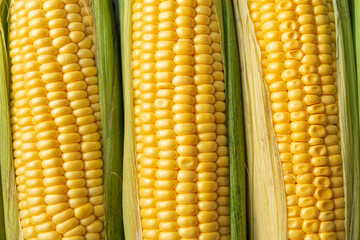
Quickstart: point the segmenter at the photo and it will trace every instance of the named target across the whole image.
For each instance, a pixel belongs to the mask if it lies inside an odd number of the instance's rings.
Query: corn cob
[[[262,230],[254,224],[261,225],[255,217],[260,213],[253,213],[253,224],[251,236],[255,239],[270,235],[269,239],[345,239],[354,233],[351,228],[352,220],[351,214],[353,193],[352,186],[346,186],[354,177],[351,167],[357,157],[356,142],[348,145],[356,136],[349,133],[350,123],[357,129],[357,123],[353,121],[354,116],[345,111],[352,106],[344,92],[351,92],[350,87],[353,76],[350,69],[345,77],[350,77],[345,80],[343,71],[344,65],[343,52],[339,61],[337,61],[338,52],[343,50],[343,43],[337,41],[338,31],[342,32],[335,20],[338,13],[331,0],[296,0],[264,1],[250,0],[237,2],[237,13],[243,14],[242,6],[249,10],[249,14],[240,17],[239,34],[249,30],[251,34],[243,38],[241,43],[243,50],[249,46],[248,41],[254,43],[250,48],[257,56],[252,59],[243,55],[243,60],[247,64],[254,64],[254,70],[245,72],[248,81],[255,81],[259,79],[264,82],[245,83],[246,88],[251,89],[248,93],[248,104],[257,93],[254,86],[264,91],[262,100],[271,102],[258,103],[271,109],[271,114],[263,112],[264,116],[273,120],[260,123],[269,126],[257,136],[269,138],[270,146],[277,150],[274,155],[269,148],[268,155],[253,154],[248,165],[253,165],[256,160],[273,167],[273,175],[267,174],[275,187],[272,193],[265,197],[264,201],[276,203],[274,209],[268,210],[269,214],[264,216],[266,222],[277,213],[275,228]],[[252,206],[257,207],[261,200],[254,200]],[[244,24],[246,18],[251,19],[249,25]],[[254,140],[249,137],[249,142]],[[339,110],[339,106],[345,110]]]
[[[80,13],[80,1],[59,1],[53,0],[44,2],[38,1],[13,1],[11,9],[10,55],[12,59],[12,90],[13,102],[11,111],[13,120],[14,157],[19,196],[20,219],[24,239],[60,239],[72,237],[100,239],[103,228],[103,222],[96,218],[103,217],[103,199],[101,146],[93,112],[89,102],[90,95],[86,93],[86,83],[94,78],[97,83],[94,53],[90,50],[92,42],[85,34],[85,29]],[[82,67],[80,60],[93,61],[89,66]]]
[[[11,61],[10,109],[6,108],[7,104],[2,105],[6,112],[10,110],[16,180],[19,203],[19,215],[11,215],[12,224],[6,229],[8,238],[18,239],[17,225],[20,218],[21,234],[24,239],[62,239],[66,240],[85,239],[122,239],[121,208],[108,211],[109,220],[105,219],[104,203],[110,208],[121,201],[121,148],[114,143],[122,144],[120,136],[121,132],[120,104],[118,78],[118,72],[114,70],[118,61],[113,39],[112,25],[109,2],[103,2],[84,0],[15,0],[10,2],[9,15],[10,13],[9,35],[2,34],[3,40],[8,39],[9,53]],[[6,181],[6,196],[11,195],[13,183]],[[8,167],[8,162],[11,158],[11,153],[2,159],[2,166]],[[1,78],[3,89],[8,89],[7,75]],[[114,144],[102,148],[103,137]],[[98,50],[95,43],[108,43],[106,48]],[[108,161],[104,171],[109,175],[103,177],[103,159]],[[94,30],[94,25],[102,26],[97,34]],[[112,128],[112,122],[120,123],[119,127]],[[8,126],[5,122],[2,131],[6,133]],[[102,126],[101,114],[107,119]],[[106,231],[104,227],[104,221],[109,221]],[[110,185],[118,191],[112,191],[108,189]],[[1,9],[6,4],[1,1]],[[6,61],[1,64],[6,69]],[[8,145],[3,145],[2,150],[6,149]],[[10,94],[5,92],[4,99]],[[2,22],[2,30],[6,23]],[[103,179],[105,178],[105,194]],[[98,11],[101,3],[102,10]],[[107,22],[105,29],[102,25]],[[111,91],[105,95],[106,90]]]
[[[129,184],[128,188],[132,194],[125,196],[124,203],[124,219],[135,221],[125,221],[126,237],[133,239],[244,239],[230,236],[230,196],[229,143],[227,126],[225,85],[234,80],[225,80],[222,35],[221,28],[222,2],[207,0],[190,1],[176,0],[163,1],[151,0],[120,1],[123,39],[122,37],[123,57],[132,59],[130,63],[123,62],[125,106],[134,106],[124,112],[131,113],[126,118],[128,125],[135,127],[127,129],[126,142],[124,169],[124,177]],[[132,201],[134,197],[138,198],[138,202]],[[238,157],[238,153],[230,152]]]
[[[336,88],[335,20],[332,5],[321,2],[285,2],[258,4],[258,9],[250,2],[251,15],[255,25],[261,26],[261,30],[255,32],[264,35],[257,37],[262,52],[262,63],[265,80],[268,84],[271,94],[274,128],[277,139],[283,169],[288,209],[288,239],[324,238],[345,239],[344,224],[345,215],[342,170],[342,162],[338,134],[338,106],[335,98]]]

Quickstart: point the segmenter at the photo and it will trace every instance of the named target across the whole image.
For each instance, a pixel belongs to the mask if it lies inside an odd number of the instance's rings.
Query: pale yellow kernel
[[[39,233],[37,236],[38,239],[41,240],[59,240],[61,239],[61,235],[56,231],[48,231],[50,232]]]

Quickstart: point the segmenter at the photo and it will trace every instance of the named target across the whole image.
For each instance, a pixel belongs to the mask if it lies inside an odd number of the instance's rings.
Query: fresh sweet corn
[[[98,90],[97,70],[94,59],[94,30],[90,0],[12,0],[10,8],[10,32],[9,39],[11,63],[11,101],[10,106],[16,179],[19,201],[19,216],[24,239],[54,240],[59,239],[68,240],[80,239],[78,240],[104,239],[103,174],[103,164],[101,148],[101,121]]]
[[[132,45],[132,60],[131,64],[134,113],[135,149],[135,160],[137,164],[137,181],[141,224],[142,239],[204,239],[230,239],[230,217],[229,154],[226,119],[225,88],[223,62],[219,25],[214,3],[210,0],[170,0],[166,1],[148,0],[139,0],[132,2]]]
[[[255,210],[250,218],[252,223],[251,236],[256,239],[267,236],[271,239],[301,239],[305,240],[354,239],[356,230],[351,227],[357,221],[357,217],[352,218],[353,200],[358,202],[356,195],[357,177],[353,175],[357,157],[357,142],[350,143],[356,136],[357,122],[353,122],[352,116],[358,114],[348,112],[352,103],[347,100],[353,76],[350,71],[346,73],[342,39],[343,30],[338,28],[342,19],[335,21],[339,13],[336,5],[338,1],[326,0],[240,0],[235,2],[240,22],[238,26],[239,35],[249,30],[248,35],[240,38],[243,51],[249,47],[255,56],[243,56],[244,65],[254,67],[244,73],[245,84],[248,88],[246,104],[256,102],[259,106],[258,116],[271,119],[253,121],[257,128],[265,128],[247,139],[255,145],[258,138],[266,138],[268,149],[264,148],[267,156],[261,153],[249,154],[250,175],[252,183],[261,177],[259,186],[252,185],[251,191],[255,191],[262,183],[266,185],[265,179],[272,181],[271,186],[267,186],[264,200],[250,199],[252,208],[262,208],[260,201],[271,203],[275,206],[265,214],[263,220],[255,218],[262,213]],[[256,167],[255,161],[274,169],[268,173],[263,172],[254,178],[253,173],[260,169]],[[258,225],[275,217],[274,228],[266,227],[262,230]],[[263,103],[254,97],[262,96]],[[356,133],[350,133],[352,125]],[[248,117],[255,116],[249,112]],[[243,8],[248,9],[248,14]]]
[[[285,189],[287,200],[288,228],[288,239],[345,239],[345,215],[342,160],[340,143],[339,139],[338,108],[336,89],[336,46],[335,23],[332,1],[285,1],[250,1],[249,6],[251,18],[254,24],[255,32],[261,51],[262,66],[265,80],[268,85],[272,108],[274,131],[276,135],[284,177]]]

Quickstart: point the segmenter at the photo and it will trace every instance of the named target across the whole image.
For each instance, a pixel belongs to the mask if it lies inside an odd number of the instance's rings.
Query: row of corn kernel
[[[330,35],[331,41],[331,53],[327,53],[332,60],[331,66],[332,70],[332,75],[331,73],[333,88],[328,88],[329,82],[322,82],[324,94],[329,95],[322,101],[326,108],[328,123],[326,127],[329,135],[331,135],[330,141],[327,142],[329,155],[329,165],[331,168],[331,186],[333,193],[333,205],[334,209],[333,214],[336,234],[338,239],[345,239],[345,216],[344,183],[341,150],[339,127],[338,107],[336,83],[337,72],[336,65],[336,41],[335,18],[332,2],[333,1],[321,2],[328,11],[329,23],[332,30],[326,33]],[[325,63],[330,64],[330,61]],[[330,78],[330,75],[326,77]]]
[[[321,1],[313,1],[311,6],[309,6],[315,16],[312,22],[318,38],[312,42],[305,43],[315,47],[314,54],[319,54],[315,67],[318,74],[316,79],[311,86],[306,86],[315,94],[319,95],[315,106],[310,113],[309,122],[311,124],[309,130],[312,142],[317,142],[319,148],[311,147],[315,151],[310,152],[312,157],[311,162],[314,166],[313,173],[315,177],[313,183],[316,188],[314,195],[316,199],[314,210],[314,214],[316,213],[318,220],[315,225],[318,230],[320,238],[326,237],[335,238],[333,217],[334,213],[334,208],[333,195],[330,189],[331,183],[329,176],[331,173],[329,166],[329,162],[331,153],[330,149],[326,147],[330,138],[328,134],[331,134],[326,126],[329,120],[326,116],[329,112],[328,109],[324,103],[332,99],[327,96],[329,88],[336,91],[332,79],[325,75],[331,75],[332,70],[330,64],[332,60],[330,55],[331,49],[329,45],[331,42],[329,22],[328,14],[331,13],[324,6],[325,2]],[[320,85],[325,82],[332,84],[325,88]]]
[[[308,8],[305,6],[297,7],[295,2],[292,7],[296,18],[291,20],[296,28],[288,30],[291,35],[291,30],[295,30],[296,37],[286,39],[294,46],[295,51],[286,56],[288,61],[293,61],[298,66],[293,66],[293,76],[287,84],[290,100],[297,104],[292,105],[297,107],[295,111],[290,113],[290,118],[292,122],[292,141],[297,141],[301,148],[301,152],[291,152],[298,154],[293,155],[293,171],[296,177],[296,188],[293,189],[297,196],[294,202],[298,211],[297,218],[293,219],[292,224],[298,228],[297,233],[298,237],[308,238],[314,237],[318,230],[318,221],[316,218],[317,211],[315,205],[315,200],[312,196],[315,190],[313,183],[314,177],[312,173],[313,169],[313,165],[311,162],[311,148],[319,144],[314,138],[313,131],[309,125],[312,120],[311,113],[314,104],[318,103],[319,97],[313,94],[312,87],[307,85],[312,84],[318,77],[315,66],[317,57],[315,54],[310,52],[312,48],[307,46],[313,42],[315,35],[309,35],[313,26],[311,23],[313,16],[310,12],[306,12]]]
[[[156,206],[156,202],[154,197],[158,154],[155,122],[156,124],[154,102],[156,94],[155,61],[155,56],[158,28],[157,30],[158,16],[159,11],[157,1],[153,0],[143,1],[142,30],[142,42],[140,58],[141,64],[141,82],[139,88],[141,92],[141,112],[140,117],[142,128],[143,155],[142,153],[140,176],[139,183],[140,203],[143,233],[143,239],[154,239],[158,238],[158,223]]]
[[[24,85],[23,76],[22,72],[16,72],[12,71],[12,80],[10,97],[11,99],[10,105],[11,109],[10,112],[11,116],[12,132],[13,136],[14,164],[16,171],[16,181],[19,201],[20,219],[21,225],[23,228],[32,226],[26,201],[25,167],[25,163],[23,162],[21,157],[22,153],[21,146],[22,146],[21,135],[22,135],[20,126],[18,124],[18,118],[24,115],[17,112],[22,108],[17,108],[17,102],[22,99],[18,98],[22,96],[17,95],[15,97],[15,91],[24,91]],[[20,50],[18,47],[18,41],[16,37],[17,21],[18,16],[20,12],[15,12],[15,2],[11,0],[11,9],[10,42],[10,56],[12,60],[12,70],[15,69],[15,66],[22,66],[22,58],[20,54]],[[22,98],[27,98],[23,95]],[[26,108],[26,105],[21,106]]]
[[[333,202],[331,202],[331,206],[333,209],[332,215],[334,220],[336,234],[338,239],[345,239],[345,225],[344,190],[343,186],[344,182],[343,176],[342,159],[340,151],[340,140],[339,129],[338,110],[336,76],[336,42],[335,19],[334,10],[332,5],[332,1],[323,1],[316,7],[319,11],[313,10],[319,14],[317,15],[327,15],[326,21],[330,25],[331,29],[327,28],[323,36],[327,36],[327,44],[331,46],[331,52],[321,53],[320,62],[322,64],[326,64],[328,71],[322,75],[322,79],[325,79],[321,83],[324,96],[323,95],[322,102],[325,106],[328,121],[326,127],[328,135],[324,142],[327,146],[329,157],[329,165],[331,168],[331,174],[330,178],[331,182],[331,186],[333,193]]]
[[[27,185],[28,181],[26,181],[29,176],[26,172],[27,164],[22,158],[23,154],[26,154],[33,149],[24,147],[26,146],[30,147],[30,145],[25,143],[30,141],[23,138],[23,134],[33,131],[33,123],[28,119],[31,114],[28,100],[26,96],[24,76],[22,47],[24,46],[24,42],[20,42],[19,36],[25,37],[26,33],[25,29],[26,23],[26,13],[24,9],[24,2],[18,1],[17,3],[13,2],[14,15],[16,19],[12,24],[13,28],[10,35],[11,42],[10,47],[13,47],[12,52],[17,54],[17,56],[12,56],[12,75],[12,85],[15,101],[15,106],[16,111],[15,114],[20,132],[19,140],[16,144],[14,141],[14,148],[15,152],[17,143],[20,150],[17,153],[19,158],[24,166],[16,170],[16,174],[21,176],[23,174],[24,176],[17,179],[16,181],[25,185],[18,185],[19,195],[19,204],[21,224],[27,230],[23,231],[28,239],[33,234],[34,230],[28,205],[27,192],[28,187]]]
[[[138,181],[140,177],[141,161],[143,148],[142,137],[141,121],[140,117],[141,109],[141,95],[140,86],[141,80],[140,59],[142,39],[142,1],[135,1],[132,7],[132,23],[132,42],[132,69],[133,83],[134,113],[135,135],[136,147],[135,145],[137,167],[138,177]]]
[[[96,47],[93,17],[91,9],[92,5],[91,6],[92,0],[80,0],[81,12],[83,16],[83,23],[85,27],[85,33],[86,37],[84,43],[79,47],[89,49],[96,55]],[[99,98],[98,80],[96,74],[91,76],[86,76],[85,80],[88,86],[86,90],[88,95],[88,98],[90,102],[90,106],[93,108],[94,114],[100,137],[102,137],[102,129],[100,109]],[[79,63],[82,68],[94,67],[95,65],[94,57],[83,57],[85,58],[79,59]]]
[[[199,162],[196,169],[197,175],[198,207],[199,211],[197,215],[199,224],[199,239],[219,239],[219,235],[218,230],[219,228],[217,220],[218,216],[217,211],[217,194],[216,192],[218,188],[216,171],[217,169],[216,161],[218,157],[216,152],[218,147],[216,141],[216,126],[214,112],[215,114],[215,87],[213,86],[214,80],[212,76],[213,70],[212,64],[213,64],[212,50],[211,46],[212,40],[210,36],[211,30],[209,26],[211,22],[210,19],[212,1],[203,1],[196,6],[195,25],[195,31],[194,44],[195,52],[194,56],[195,62],[195,68],[194,83],[197,89],[195,111],[196,122],[199,139],[197,146],[198,155],[197,156]],[[205,49],[208,51],[202,51],[199,49]]]
[[[321,90],[319,84],[320,79],[317,69],[319,65],[316,46],[317,42],[317,36],[315,35],[315,18],[309,1],[296,5],[296,11],[298,15],[298,23],[301,25],[300,30],[301,50],[303,54],[302,63],[299,69],[302,76],[303,87],[305,96],[304,99],[307,107],[306,109],[308,114],[304,120],[308,122],[308,132],[309,138],[308,142],[309,146],[309,156],[307,160],[300,165],[298,169],[303,173],[304,178],[297,177],[299,183],[300,179],[305,184],[314,185],[311,192],[309,191],[307,196],[303,196],[299,199],[300,215],[303,221],[303,225],[302,229],[306,234],[306,238],[318,237],[319,228],[321,227],[321,221],[317,220],[319,213],[317,201],[314,196],[318,191],[318,179],[323,178],[323,174],[317,168],[326,157],[326,152],[323,151],[323,143],[326,132],[322,124],[325,118],[323,107],[321,103]]]
[[[189,1],[177,1],[178,5],[176,12],[177,15],[175,21],[177,28],[178,41],[173,48],[175,55],[174,61],[175,65],[174,71],[175,75],[173,82],[175,87],[174,106],[173,108],[175,124],[174,128],[178,145],[177,152],[178,153],[177,162],[179,169],[177,178],[178,182],[176,189],[177,195],[176,199],[177,205],[176,212],[178,216],[177,219],[179,226],[178,232],[181,239],[192,238],[198,238],[199,232],[198,221],[196,215],[198,211],[196,190],[196,167],[198,162],[196,157],[197,153],[196,145],[199,139],[196,134],[195,113],[194,103],[196,91],[193,77],[195,72],[194,63],[194,44],[193,40],[194,36],[194,22],[196,1],[193,0]]]
[[[178,229],[178,225],[176,221],[176,196],[177,172],[178,168],[176,163],[176,159],[178,155],[176,151],[178,145],[175,138],[174,127],[175,123],[173,119],[174,115],[172,109],[174,105],[173,98],[175,94],[172,81],[174,77],[174,53],[172,50],[177,40],[177,36],[175,31],[176,27],[174,20],[177,3],[173,0],[168,1],[164,1],[159,4],[159,11],[158,37],[157,50],[155,55],[156,63],[156,80],[157,98],[155,101],[156,130],[156,134],[158,139],[159,158],[158,163],[158,169],[156,174],[157,180],[155,184],[155,198],[157,199],[156,206],[158,212],[159,228],[159,240],[172,239],[179,239]]]
[[[11,98],[13,99],[12,104],[13,104],[11,113],[12,115],[12,123],[16,121],[17,124],[12,127],[14,144],[13,142],[14,151],[16,174],[17,175],[16,182],[18,186],[19,208],[20,212],[19,214],[22,228],[26,229],[24,232],[24,238],[29,239],[33,233],[34,228],[32,223],[26,196],[26,192],[27,188],[26,183],[26,164],[22,158],[22,154],[29,150],[22,148],[22,138],[21,140],[22,134],[34,129],[30,124],[26,126],[24,121],[21,121],[21,118],[25,118],[29,116],[29,105],[25,93],[25,87],[23,65],[22,57],[19,45],[18,30],[23,30],[24,25],[26,22],[22,21],[26,15],[24,8],[24,2],[19,2],[11,1],[11,21],[10,44],[10,55],[12,59],[12,79],[11,90],[12,88]]]

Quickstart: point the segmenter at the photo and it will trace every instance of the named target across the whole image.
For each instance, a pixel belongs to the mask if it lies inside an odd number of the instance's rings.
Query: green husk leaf
[[[10,119],[10,63],[8,53],[9,49],[8,48],[8,11],[10,4],[10,0],[0,0],[0,14],[1,18],[0,31],[0,104],[0,111],[2,115],[0,119],[0,164],[1,172],[4,215],[4,219],[6,216],[5,231],[0,231],[0,239],[15,239],[13,240],[22,239],[19,222],[18,209],[18,202],[15,179],[13,159],[12,141]],[[6,232],[6,238],[4,235]]]
[[[125,124],[124,147],[124,168],[123,170],[124,184],[123,188],[125,193],[123,196],[124,221],[125,235],[126,239],[141,240],[142,238],[138,193],[137,184],[137,175],[135,155],[135,138],[134,123],[133,100],[133,86],[131,60],[132,56],[131,51],[131,18],[132,0],[119,0],[119,5],[121,40],[121,50],[122,68],[123,84],[124,106],[124,110],[125,114],[124,119]]]
[[[355,35],[357,31],[360,31],[360,30],[359,30],[355,27],[356,21],[355,11],[356,7],[355,7],[356,5],[355,0],[348,0],[348,3],[350,12],[350,16],[352,28],[352,30],[354,41],[354,47],[356,50],[355,39]]]
[[[4,220],[4,214],[3,201],[2,186],[0,183],[0,239],[5,239],[6,237],[5,225]],[[5,19],[4,14],[4,8],[5,4],[0,3],[0,14],[1,18],[0,29],[0,35],[1,33],[0,41],[4,43],[5,39],[3,36],[4,30],[2,27],[4,19]],[[4,60],[0,60],[0,72],[4,73],[5,74],[7,70],[6,71],[7,66],[5,65],[8,65],[4,63]],[[0,59],[4,59],[4,54],[3,56],[4,48],[4,44],[1,43],[0,46]],[[0,78],[3,78],[5,76],[0,76]],[[0,180],[1,178],[1,170],[0,172]],[[1,163],[0,165],[0,170],[1,168]]]
[[[354,46],[355,50],[356,66],[356,70],[357,74],[356,79],[356,83],[351,85],[356,89],[357,95],[357,102],[358,104],[356,108],[358,111],[358,117],[357,121],[360,121],[360,28],[360,1],[356,0],[349,0],[349,5],[351,16],[353,36]],[[359,163],[360,165],[360,159],[357,157],[354,170],[356,175],[354,177],[357,184],[354,188],[355,193],[357,197],[354,197],[355,205],[355,210],[353,219],[354,223],[353,222],[354,230],[354,235],[352,236],[359,238],[360,236],[360,231],[359,227],[360,221],[359,212],[360,198],[359,194],[360,190],[359,191],[360,168]]]
[[[344,0],[333,1],[336,22],[337,60],[338,98],[340,122],[340,133],[344,171],[345,181],[346,221],[346,234],[347,239],[359,239],[360,235],[359,222],[359,208],[360,206],[359,189],[359,121],[358,95],[356,76],[355,60],[349,9],[348,2]],[[359,5],[359,1],[356,1],[355,5]]]
[[[123,233],[122,212],[121,203],[122,205],[122,165],[123,143],[123,108],[121,95],[122,91],[120,83],[121,78],[118,45],[116,38],[116,33],[112,8],[112,2],[109,0],[93,0],[93,10],[95,22],[96,36],[96,59],[98,74],[99,93],[102,123],[103,141],[104,180],[105,210],[105,218],[106,240],[119,240],[124,239]]]
[[[231,0],[226,0],[222,2],[223,32],[222,36],[223,50],[225,57],[224,66],[225,64],[226,88],[227,118],[229,141],[230,171],[230,198],[231,220],[231,240],[247,240],[246,207],[246,186],[245,155],[244,127],[243,112],[243,106],[241,85],[240,62],[238,51],[238,44],[235,26],[233,7]]]

